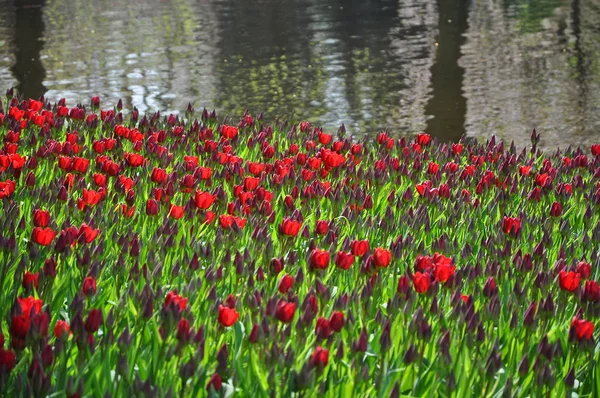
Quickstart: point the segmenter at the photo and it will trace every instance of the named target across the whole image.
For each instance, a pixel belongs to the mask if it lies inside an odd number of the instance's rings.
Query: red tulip
[[[427,273],[416,272],[413,276],[412,278],[413,280],[413,284],[414,288],[417,293],[427,293],[430,287],[431,283],[431,278],[429,274]]]
[[[221,135],[226,138],[231,139],[235,138],[238,134],[238,128],[233,126],[226,125],[222,125],[220,131]]]
[[[418,134],[417,135],[417,140],[416,138],[417,143],[421,146],[426,146],[430,142],[431,138],[429,134],[424,133],[420,133]]]
[[[239,313],[233,308],[227,307],[219,304],[218,320],[219,324],[225,327],[232,326],[237,321],[239,317]]]
[[[337,267],[341,269],[346,270],[354,263],[354,256],[350,253],[349,253],[341,251],[337,253],[335,262]]]
[[[315,367],[321,368],[327,366],[328,362],[329,354],[329,350],[325,349],[320,346],[318,346],[315,350],[312,355],[312,362]]]
[[[28,271],[25,271],[23,278],[22,285],[25,290],[35,288],[37,289],[38,285],[39,273],[32,273]]]
[[[452,144],[451,148],[453,153],[453,154],[457,155],[461,153],[463,149],[463,145],[459,143],[455,143],[457,144]]]
[[[176,336],[177,340],[184,342],[186,342],[190,339],[191,335],[191,329],[190,324],[188,320],[184,318],[183,318],[179,320],[179,321],[176,328],[177,328]]]
[[[576,271],[580,276],[583,279],[587,279],[590,277],[591,273],[591,265],[585,261],[581,261],[577,264]]]
[[[561,289],[570,292],[574,292],[579,287],[580,281],[580,275],[572,271],[568,272],[564,271],[560,271],[558,279],[559,279],[559,285]]]
[[[82,292],[85,296],[90,297],[91,297],[96,294],[97,287],[96,284],[96,280],[95,278],[91,276],[87,276],[84,280],[82,286]]]
[[[181,219],[184,215],[184,209],[182,206],[174,205],[176,204],[171,204],[170,210],[169,213],[169,217],[176,219]]]
[[[4,181],[0,181],[0,199],[2,199],[6,197],[10,197],[15,190],[16,185],[14,181],[8,180]]]
[[[542,173],[544,174],[540,174],[536,175],[535,179],[535,183],[539,186],[542,187],[546,187],[550,184],[551,180],[551,177],[546,173]]]
[[[434,267],[434,263],[432,257],[428,256],[417,255],[415,262],[415,271],[424,272],[432,272]]]
[[[309,264],[312,269],[326,269],[329,263],[330,259],[329,251],[322,250],[318,249],[314,249],[311,253],[309,257]]]
[[[66,321],[62,320],[58,320],[54,328],[54,333],[55,337],[59,339],[64,335],[66,335],[70,334],[70,330],[69,325]]]
[[[551,206],[550,212],[550,216],[554,217],[558,217],[561,216],[562,212],[562,206],[561,204],[557,202],[553,202]]]
[[[571,324],[571,330],[573,331],[576,338],[579,341],[592,339],[594,329],[594,325],[592,322],[581,319],[577,317],[574,317]]]
[[[331,328],[334,332],[340,332],[343,327],[344,323],[344,313],[340,311],[334,311],[331,316],[329,320],[329,324]]]
[[[278,320],[284,323],[290,323],[293,319],[296,307],[296,304],[293,302],[288,302],[282,299],[277,305],[275,315]]]
[[[101,187],[106,186],[107,180],[107,176],[103,174],[99,173],[94,173],[93,176],[94,184],[95,182],[96,186]]]
[[[456,267],[452,265],[445,263],[439,263],[434,266],[434,276],[439,282],[444,283],[453,275]]]
[[[600,301],[600,286],[597,282],[592,280],[588,280],[585,284],[584,291],[584,296],[585,300],[590,301]]]
[[[1,346],[0,348],[0,368],[4,367],[4,370],[8,373],[12,371],[16,364],[16,355],[13,351],[9,350],[4,350]]]
[[[332,136],[328,134],[321,132],[318,136],[319,142],[323,145],[327,145],[331,142],[332,138]]]
[[[239,228],[243,228],[245,225],[246,221],[247,220],[239,217],[235,217],[231,215],[222,215],[220,216],[219,217],[219,222],[222,228],[225,229],[229,229],[233,225],[234,221]]]
[[[246,177],[244,180],[244,190],[248,191],[253,191],[258,187],[260,183],[260,179],[259,178],[251,177]]]
[[[91,242],[97,237],[100,232],[100,230],[99,229],[95,229],[91,227],[84,223],[83,223],[79,229],[78,236],[83,236],[86,243],[90,243]]]
[[[203,192],[199,190],[195,192],[194,201],[196,205],[199,209],[204,210],[208,209],[214,202],[216,198],[216,196],[211,194],[207,192]]]
[[[320,235],[324,235],[328,232],[329,228],[329,223],[326,221],[322,220],[318,220],[316,224],[315,230],[316,234]]]
[[[508,217],[504,216],[503,218],[502,229],[505,234],[515,235],[518,233],[521,226],[521,219],[519,218]]]
[[[78,157],[74,157],[73,162],[73,169],[78,172],[84,174],[86,173],[89,165],[89,159]]]
[[[438,164],[434,162],[430,162],[428,166],[428,171],[427,169],[428,174],[436,174],[439,170],[439,166]]]
[[[392,256],[391,252],[389,250],[378,247],[374,249],[373,256],[373,260],[376,267],[382,268],[386,268],[390,264]]]
[[[39,314],[41,310],[44,302],[40,299],[36,299],[32,296],[22,298],[17,298],[18,303],[21,309],[21,313],[28,318],[29,318],[33,309],[33,314],[35,315]]]
[[[158,203],[155,199],[148,199],[146,203],[146,214],[150,216],[157,215],[159,210]]]
[[[50,221],[50,215],[48,211],[37,209],[35,209],[33,213],[33,222],[35,227],[38,227],[42,228],[47,227]]]
[[[319,317],[317,320],[315,330],[315,334],[317,337],[317,339],[325,339],[329,337],[331,335],[332,331],[329,321],[327,319],[323,317]]]
[[[135,153],[126,153],[125,152],[124,157],[127,163],[132,167],[138,167],[144,164],[145,160],[143,156]]]
[[[48,246],[54,239],[57,233],[49,228],[34,227],[32,233],[31,240],[36,243],[43,246]]]
[[[368,240],[365,240],[359,241],[356,240],[351,243],[351,251],[354,256],[361,257],[366,254],[369,250],[369,244]]]
[[[13,315],[11,319],[10,334],[15,338],[21,339],[25,339],[30,328],[31,320],[29,314],[25,315],[24,313],[21,315]]]
[[[279,279],[278,289],[280,293],[285,294],[287,293],[289,289],[291,289],[294,283],[294,278],[288,274],[284,274],[280,280]]]
[[[215,373],[210,379],[207,385],[206,390],[210,392],[212,388],[215,392],[221,390],[222,386],[222,380],[221,376],[217,373]]]
[[[89,313],[85,322],[85,330],[89,333],[95,333],[103,323],[103,315],[101,309],[91,309]]]
[[[287,218],[284,218],[279,228],[280,233],[284,234],[285,235],[294,237],[297,236],[302,225],[302,223],[298,221]]]
[[[167,174],[165,170],[157,167],[155,167],[152,172],[151,176],[151,180],[156,183],[163,183],[165,182],[167,178]]]
[[[164,307],[167,309],[172,302],[174,307],[179,309],[180,312],[184,311],[187,305],[187,298],[185,298],[181,296],[176,292],[178,291],[172,291],[168,292],[165,298]]]

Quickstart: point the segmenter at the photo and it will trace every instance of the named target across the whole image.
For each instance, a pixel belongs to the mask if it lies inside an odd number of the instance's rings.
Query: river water
[[[65,97],[68,104],[87,103],[92,95],[99,95],[105,107],[113,106],[120,97],[127,106],[135,106],[141,111],[183,112],[190,101],[197,108],[216,109],[219,116],[238,117],[247,107],[254,115],[262,111],[267,119],[281,118],[310,121],[334,132],[343,122],[350,133],[372,136],[385,127],[396,136],[426,131],[444,141],[458,140],[463,134],[487,138],[493,134],[522,146],[528,143],[532,127],[541,132],[544,148],[600,142],[600,0],[356,0],[19,0],[0,0],[0,89],[14,86],[27,97],[45,96],[53,101]]]

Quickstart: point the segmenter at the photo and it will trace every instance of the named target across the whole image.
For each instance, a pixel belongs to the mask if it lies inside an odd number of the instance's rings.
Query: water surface
[[[14,86],[29,97],[44,95],[54,101],[64,97],[72,105],[98,94],[106,106],[111,106],[121,97],[126,106],[135,106],[141,111],[183,111],[190,101],[198,108],[216,109],[219,115],[237,117],[247,108],[254,114],[263,111],[269,120],[279,117],[309,120],[333,131],[343,123],[352,134],[373,136],[384,128],[397,135],[426,131],[447,142],[457,139],[464,134],[485,137],[495,134],[524,146],[533,127],[542,133],[543,146],[587,145],[600,139],[600,0],[511,0],[497,1],[395,0],[326,1],[310,0],[45,0],[0,0],[0,88]]]

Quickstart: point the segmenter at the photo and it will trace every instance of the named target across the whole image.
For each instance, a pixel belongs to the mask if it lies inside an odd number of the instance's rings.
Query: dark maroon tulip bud
[[[383,327],[382,333],[380,339],[380,345],[381,349],[385,352],[391,347],[391,340],[390,331],[391,327],[389,319],[387,319]]]
[[[41,354],[42,362],[44,367],[47,368],[52,365],[54,358],[53,350],[51,345],[46,345],[43,349]]]
[[[125,330],[122,332],[117,341],[119,348],[124,352],[126,352],[129,348],[132,342],[133,338],[133,336],[129,333],[129,329],[125,326]]]
[[[50,257],[49,259],[45,260],[43,272],[44,272],[44,276],[48,278],[53,279],[56,277],[56,262],[54,258],[55,257]]]
[[[417,351],[416,347],[412,344],[411,344],[405,353],[403,357],[403,362],[408,365],[409,364],[413,363],[416,359],[417,355]]]
[[[217,363],[218,361],[217,371],[221,373],[225,373],[227,369],[228,355],[228,349],[227,344],[223,344],[223,345],[220,349],[217,354]]]
[[[481,342],[485,341],[485,331],[482,323],[479,323],[478,327],[477,328],[476,340],[481,343]]]
[[[538,356],[542,355],[548,359],[548,360],[552,360],[553,356],[553,347],[549,344],[547,335],[544,335],[537,348],[537,352]]]
[[[540,241],[536,246],[533,253],[534,256],[538,257],[538,258],[543,256],[545,250],[544,247],[543,241]]]
[[[27,176],[26,179],[26,185],[27,187],[31,187],[35,186],[36,180],[35,173],[32,171],[30,171]]]
[[[370,209],[373,207],[373,203],[372,199],[370,195],[367,195],[363,203],[363,207],[366,209]]]
[[[419,338],[427,341],[431,338],[432,330],[431,325],[424,319],[423,318],[419,324],[417,331],[417,337]]]
[[[492,349],[486,361],[486,371],[487,375],[491,377],[496,374],[502,365],[500,353],[498,349],[496,343]]]
[[[398,383],[399,382],[396,382],[390,394],[390,398],[399,398],[400,394],[400,387]]]
[[[523,324],[528,327],[530,327],[534,324],[536,311],[537,311],[537,303],[535,302],[531,302],[526,311],[523,318]]]
[[[271,269],[274,275],[278,275],[283,269],[284,266],[283,261],[282,259],[274,258],[271,261],[270,265],[270,269]]]
[[[485,283],[483,289],[483,294],[484,296],[489,298],[497,294],[498,290],[495,279],[492,277],[488,277],[488,278]]]
[[[249,335],[249,339],[250,343],[254,344],[257,343],[259,335],[259,326],[256,324],[254,324],[251,331]]]
[[[30,366],[27,374],[30,380],[34,393],[33,395],[37,396],[41,396],[45,395],[43,392],[45,385],[45,379],[47,378],[45,374],[42,366],[37,358],[34,358]]]
[[[61,201],[67,201],[68,199],[68,194],[66,188],[63,186],[60,187],[58,194],[57,199]]]
[[[203,326],[200,326],[197,331],[194,337],[194,343],[198,344],[199,345],[203,345],[205,341],[205,337],[204,328]]]
[[[555,307],[552,296],[549,293],[546,299],[542,304],[542,310],[549,315],[553,315],[555,311]]]
[[[442,354],[446,360],[451,361],[451,358],[449,350],[450,346],[450,332],[446,331],[441,337],[438,342],[438,345]]]
[[[438,308],[437,301],[435,297],[433,297],[432,300],[431,305],[429,311],[430,314],[435,314],[438,312]]]
[[[516,313],[512,313],[514,314],[511,316],[510,324],[509,325],[512,330],[518,326],[518,316]]]
[[[340,342],[337,347],[336,354],[336,358],[339,359],[343,359],[344,357],[344,346],[343,342],[340,341]]]
[[[567,387],[571,388],[574,386],[575,376],[575,371],[574,367],[571,367],[565,378],[564,382]]]
[[[354,350],[360,352],[366,352],[368,347],[368,338],[365,327],[363,328],[360,335],[358,340],[354,345]]]

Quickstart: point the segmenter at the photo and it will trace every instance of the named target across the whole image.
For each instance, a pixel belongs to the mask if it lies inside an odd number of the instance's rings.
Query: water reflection
[[[37,98],[44,94],[46,90],[43,84],[46,73],[41,60],[41,51],[43,47],[44,24],[43,13],[44,0],[14,0],[15,11],[14,28],[14,47],[15,61],[10,70],[18,82],[16,87],[19,92],[28,97]]]
[[[539,0],[531,3],[525,1],[489,2],[474,2],[470,10],[466,44],[462,48],[464,55],[459,62],[466,69],[464,89],[467,100],[466,126],[468,134],[485,136],[494,133],[515,141],[519,146],[528,143],[530,130],[535,127],[542,133],[542,145],[548,147],[575,145],[587,145],[600,140],[600,115],[597,110],[600,103],[600,41],[600,1],[594,0],[564,2],[559,0]]]
[[[24,0],[0,0],[0,87],[15,86],[26,95],[36,97],[43,93],[54,101],[64,96],[71,105],[99,94],[107,107],[122,98],[127,106],[136,106],[141,110],[182,111],[188,102],[237,117],[247,108],[253,113],[264,111],[267,118],[286,117],[310,120],[334,131],[343,122],[351,133],[373,135],[386,126],[394,134],[410,134],[425,130],[445,140],[454,140],[463,134],[485,136],[496,134],[525,145],[532,127],[540,129],[545,146],[581,144],[599,140],[600,114],[600,0],[501,0],[485,2],[426,0],[331,0],[262,0],[248,1],[226,0],[28,0],[44,7],[22,7]]]
[[[428,120],[426,132],[434,136],[439,137],[446,141],[457,141],[465,132],[464,127],[466,108],[466,99],[462,93],[464,69],[458,65],[457,61],[461,55],[461,47],[464,43],[464,35],[467,30],[468,0],[450,1],[438,0],[439,18],[439,32],[436,43],[437,49],[436,60],[432,68],[431,84],[432,88],[432,95],[425,110],[426,114],[435,116]]]

